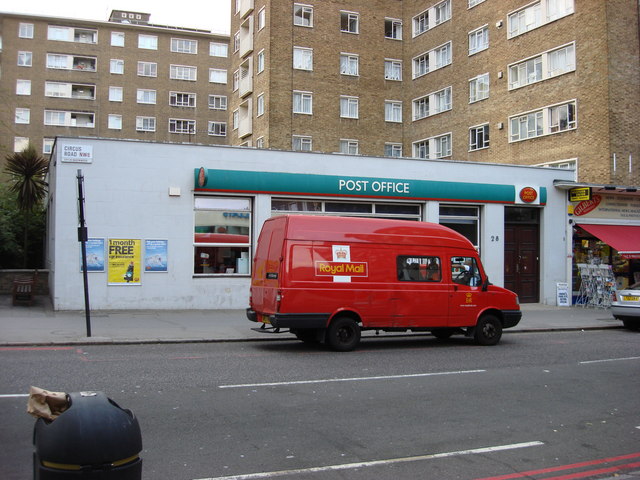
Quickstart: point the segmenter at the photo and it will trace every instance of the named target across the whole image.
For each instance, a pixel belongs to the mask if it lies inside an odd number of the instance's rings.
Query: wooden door
[[[506,288],[517,293],[521,303],[535,303],[539,302],[539,226],[535,224],[505,224],[505,272],[504,279]]]

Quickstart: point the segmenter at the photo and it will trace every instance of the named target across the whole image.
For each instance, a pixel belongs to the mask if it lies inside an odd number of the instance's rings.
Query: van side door
[[[444,282],[443,270],[442,272],[444,256],[435,254],[428,255],[422,254],[402,254],[396,256],[396,279],[395,288],[392,294],[393,327],[443,327],[448,325],[448,304],[449,286]]]
[[[468,326],[475,325],[478,314],[483,304],[482,280],[482,275],[478,260],[474,256],[464,255],[449,255],[449,272],[451,276],[450,313],[450,326]]]

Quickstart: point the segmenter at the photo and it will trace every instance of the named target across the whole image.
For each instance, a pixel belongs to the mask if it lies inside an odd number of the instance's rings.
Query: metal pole
[[[84,287],[85,314],[86,320],[86,327],[87,337],[91,337],[90,307],[89,304],[88,278],[87,269],[86,242],[88,238],[88,232],[85,224],[84,209],[83,176],[82,172],[79,168],[77,171],[78,189],[79,224],[78,231],[78,239],[81,243],[82,261],[82,267]]]

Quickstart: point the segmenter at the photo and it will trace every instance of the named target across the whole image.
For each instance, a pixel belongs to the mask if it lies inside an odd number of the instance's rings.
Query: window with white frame
[[[18,124],[29,124],[30,122],[30,109],[28,108],[16,108],[15,111],[15,123]]]
[[[265,103],[264,94],[262,93],[257,96],[256,101],[256,116],[260,116],[264,115],[265,111]]]
[[[30,23],[19,23],[19,35],[18,33],[19,38],[33,39],[34,35],[34,24]]]
[[[235,33],[233,39],[233,49],[234,53],[237,53],[239,51],[240,47],[241,40],[240,37],[240,33],[239,31]]]
[[[177,107],[185,107],[196,108],[196,93],[180,92],[170,91],[170,100],[169,105]]]
[[[175,65],[173,63],[170,67],[170,79],[182,80],[193,81],[197,81],[197,67],[193,66]]]
[[[221,95],[209,95],[208,100],[209,109],[216,110],[223,110],[223,111],[227,110],[227,96]]]
[[[385,122],[402,123],[402,102],[393,100],[385,100]]]
[[[489,92],[490,88],[489,79],[489,73],[485,73],[478,76],[469,80],[469,103],[475,102],[489,98]]]
[[[17,65],[20,66],[27,67],[31,67],[32,65],[32,52],[28,51],[20,51],[18,52],[17,61]]]
[[[90,29],[71,27],[49,25],[47,40],[83,43],[96,44],[98,33],[96,29]]]
[[[528,5],[518,10],[507,15],[508,31],[508,38],[512,38],[574,13],[574,0],[548,0],[546,1],[539,1]]]
[[[29,143],[29,138],[27,137],[14,137],[14,150],[13,148],[14,153],[18,153],[23,151],[28,147]]]
[[[308,27],[313,27],[313,7],[309,5],[298,4],[296,3],[293,7],[293,21],[294,25]]]
[[[340,148],[340,153],[346,154],[355,155],[359,154],[359,144],[358,140],[350,139],[341,139],[339,144]]]
[[[169,132],[179,134],[196,134],[196,120],[169,118]]]
[[[471,32],[470,32],[468,36],[469,40],[469,55],[472,55],[484,50],[488,49],[489,45],[489,32],[488,25],[486,25]]]
[[[384,149],[384,156],[389,157],[399,158],[402,157],[402,144],[398,143],[386,143]]]
[[[226,58],[228,57],[228,45],[224,43],[210,42],[209,51],[210,56]]]
[[[120,59],[111,59],[110,62],[110,73],[113,74],[124,74],[124,60]]]
[[[489,146],[489,124],[483,124],[485,125],[475,126],[469,129],[470,134],[469,141],[469,150],[473,151],[490,147]]]
[[[219,84],[227,84],[227,70],[221,69],[209,68],[209,82]]]
[[[509,80],[509,89],[514,89],[571,72],[575,70],[576,66],[575,51],[575,43],[565,45],[549,50],[538,55],[518,62],[510,65],[508,70]]]
[[[359,14],[355,12],[340,11],[341,27],[341,32],[350,33],[356,34],[359,33]]]
[[[413,157],[424,159],[436,159],[451,156],[451,133],[433,137],[413,142]]]
[[[124,47],[125,45],[125,33],[123,32],[111,32],[111,46],[120,47]]]
[[[143,49],[158,50],[158,37],[154,35],[138,34],[138,48]]]
[[[251,226],[253,221],[251,200],[248,198],[212,196],[195,196],[194,201],[194,275],[248,275],[250,271],[251,259]]]
[[[263,7],[259,10],[258,14],[257,29],[259,31],[263,29],[266,25],[266,11],[265,7]]]
[[[109,129],[120,130],[122,129],[122,116],[117,114],[109,114],[108,117],[108,127]]]
[[[299,47],[293,46],[293,69],[304,70],[310,71],[313,70],[313,49],[309,48]]]
[[[208,121],[208,135],[211,136],[222,136],[222,137],[226,136],[227,130],[227,126],[226,122]]]
[[[42,148],[43,154],[51,154],[53,150],[53,147],[55,139],[53,138],[48,137],[44,137],[43,140]]]
[[[344,53],[340,53],[340,73],[344,75],[359,76],[359,56],[356,54]]]
[[[308,152],[312,151],[312,137],[307,136],[292,135],[292,150],[297,151],[304,151]]]
[[[156,117],[138,116],[136,118],[136,130],[144,132],[156,132]]]
[[[156,104],[156,90],[144,89],[137,89],[137,103],[146,104]]]
[[[31,80],[21,79],[17,79],[16,82],[16,95],[31,95]]]
[[[49,69],[59,69],[83,71],[92,72],[96,71],[97,57],[87,57],[75,55],[55,54],[48,53],[46,56],[46,67]]]
[[[417,15],[413,17],[413,38],[436,26],[441,24],[451,18],[451,0],[445,0],[421,12]]]
[[[449,86],[438,91],[430,93],[422,97],[412,100],[412,117],[413,121],[419,120],[423,118],[441,113],[452,109],[452,87]]]
[[[262,50],[257,54],[257,66],[256,70],[258,74],[263,72],[265,68],[265,52],[266,51]]]
[[[545,107],[538,110],[517,115],[510,117],[510,141],[514,142],[575,129],[577,128],[576,105],[576,100],[572,101]]]
[[[413,68],[413,79],[417,78],[433,71],[451,64],[451,41],[434,49],[414,57],[412,62]]]
[[[149,62],[139,61],[137,65],[137,76],[153,77],[157,77],[157,63],[153,62]]]
[[[197,54],[197,49],[198,43],[196,40],[192,40],[176,38],[171,38],[171,52],[193,54]]]
[[[350,96],[340,96],[340,116],[343,118],[349,118],[358,119],[358,113],[359,101],[358,97]]]
[[[313,96],[312,92],[294,91],[293,94],[293,113],[304,114],[312,115],[312,110]]]
[[[74,127],[85,128],[94,128],[95,124],[94,120],[95,114],[91,112],[59,111],[57,110],[45,110],[45,125]]]
[[[394,59],[385,59],[384,69],[385,73],[385,80],[402,81],[402,61]]]
[[[385,18],[385,38],[398,40],[402,40],[402,20],[398,19],[390,18]]]
[[[240,72],[241,71],[237,70],[233,72],[232,81],[232,91],[236,92],[239,88],[240,76]]]
[[[468,0],[468,8],[471,8],[479,4],[484,2],[486,0]]]
[[[114,102],[122,102],[123,100],[123,87],[115,86],[110,86],[109,89],[109,101]]]
[[[261,149],[265,148],[265,140],[263,136],[257,138],[255,143],[255,147]]]

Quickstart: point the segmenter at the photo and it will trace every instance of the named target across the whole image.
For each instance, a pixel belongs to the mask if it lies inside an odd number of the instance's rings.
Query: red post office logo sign
[[[368,276],[367,262],[339,262],[319,261],[315,263],[315,274],[318,276],[341,276],[364,277]]]
[[[535,188],[531,187],[525,187],[520,190],[519,196],[521,200],[522,201],[526,203],[532,203],[536,201],[538,197],[538,194]]]

